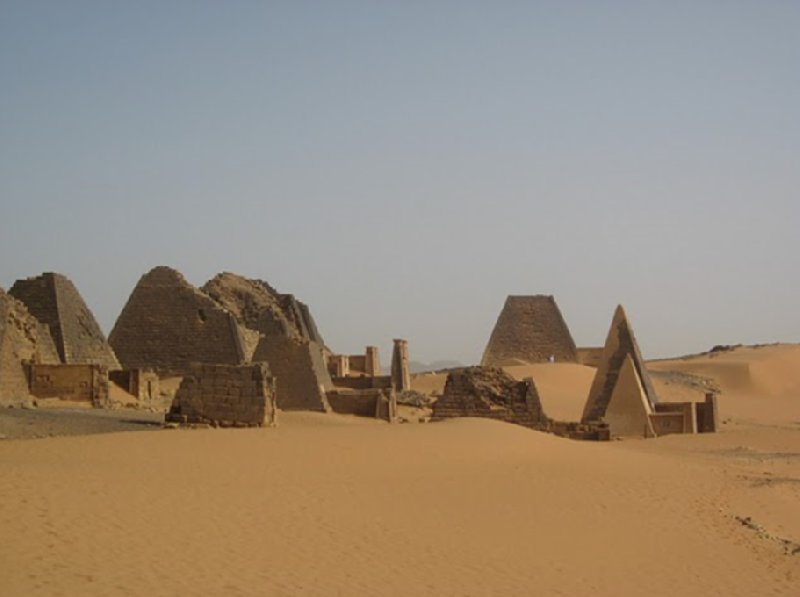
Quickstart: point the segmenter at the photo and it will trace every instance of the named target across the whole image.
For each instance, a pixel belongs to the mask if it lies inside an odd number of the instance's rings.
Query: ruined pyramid
[[[29,361],[47,364],[57,364],[61,362],[47,327],[31,315],[24,304],[0,289],[0,405],[14,405],[24,403],[29,397],[29,387],[24,362]]]
[[[482,358],[481,365],[498,367],[523,363],[547,362],[552,356],[557,362],[577,362],[577,348],[553,295],[512,296],[507,297]]]
[[[266,361],[275,379],[277,406],[284,410],[310,410],[329,411],[326,392],[334,388],[326,363],[326,348],[308,307],[290,294],[280,294],[265,281],[249,279],[227,271],[216,276],[202,287],[203,291],[233,314],[240,326],[245,330],[251,343],[255,333],[255,344],[250,357],[253,362]]]
[[[605,417],[616,385],[625,361],[629,357],[643,389],[644,395],[652,411],[658,400],[651,380],[629,321],[623,307],[619,305],[616,309],[604,346],[601,361],[594,378],[584,410],[582,418],[582,422],[599,421]]]
[[[66,364],[96,364],[112,369],[119,369],[120,365],[113,350],[107,341],[97,322],[75,286],[66,276],[56,273],[44,273],[39,276],[16,281],[9,291],[10,295],[25,304],[31,315],[47,326],[58,353],[60,362]]]

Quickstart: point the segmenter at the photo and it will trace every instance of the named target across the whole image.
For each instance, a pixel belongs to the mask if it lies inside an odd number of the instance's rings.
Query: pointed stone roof
[[[601,420],[605,415],[614,389],[625,361],[626,356],[630,356],[634,368],[642,385],[646,398],[651,407],[657,402],[657,397],[631,326],[623,307],[619,305],[616,309],[604,346],[601,361],[594,378],[584,410],[582,418],[584,422]]]
[[[654,437],[655,435],[650,418],[653,411],[645,393],[640,377],[636,370],[632,356],[628,353],[625,358],[603,418],[609,425],[611,436]]]
[[[552,355],[559,362],[577,362],[577,349],[567,325],[552,295],[515,296],[507,296],[507,298],[490,337],[481,362],[481,366],[502,366],[525,363],[547,362]]]
[[[119,362],[95,318],[72,281],[62,274],[49,272],[39,276],[16,281],[8,293],[24,303],[32,315],[48,327],[62,363],[69,364],[97,364],[112,369],[120,369]]]

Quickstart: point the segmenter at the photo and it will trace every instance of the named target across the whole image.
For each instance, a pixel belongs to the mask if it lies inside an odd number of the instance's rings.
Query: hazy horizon
[[[394,337],[408,338],[411,360],[478,362],[507,294],[553,294],[579,346],[602,345],[616,304],[625,305],[646,358],[701,352],[716,344],[800,342],[800,196],[800,5],[791,3],[721,2],[628,3],[624,2],[494,3],[137,2],[19,2],[0,4],[0,287],[7,290],[16,279],[56,270],[72,278],[107,335],[139,277],[158,264],[176,268],[198,287],[221,270],[259,278],[309,304],[327,344],[338,353],[360,352],[366,344],[379,345],[385,363]]]

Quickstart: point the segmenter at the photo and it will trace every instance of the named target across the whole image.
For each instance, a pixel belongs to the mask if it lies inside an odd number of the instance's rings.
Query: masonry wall
[[[130,394],[136,397],[141,404],[150,404],[158,400],[159,396],[160,382],[160,378],[153,370],[145,369],[134,369],[130,370],[119,370],[109,371],[109,380]]]
[[[108,370],[99,365],[41,364],[32,363],[28,366],[29,372],[30,393],[37,398],[57,398],[65,401],[88,402],[96,406],[106,406],[108,399]]]
[[[699,433],[710,433],[718,431],[719,427],[718,402],[717,396],[713,393],[707,393],[704,402],[695,404],[697,420],[697,429]]]
[[[240,328],[232,314],[218,305],[215,301],[188,283],[181,274],[167,267],[157,267],[143,276],[137,284],[111,332],[109,339],[125,369],[153,368],[161,372],[182,373],[189,371],[193,363],[209,363],[235,365],[245,363],[245,350]]]
[[[47,327],[32,316],[23,303],[17,300],[0,289],[0,405],[15,405],[27,402],[31,398],[29,389],[28,376],[24,363],[31,362],[54,364],[61,362]]]
[[[255,361],[267,361],[276,380],[276,397],[278,409],[287,410],[305,410],[326,411],[330,410],[325,393],[334,388],[320,346],[316,343],[294,338],[277,336],[262,339],[253,357]]]
[[[603,347],[579,347],[577,350],[577,362],[583,365],[598,368],[602,361],[603,351]]]
[[[185,424],[210,424],[218,426],[260,426],[274,423],[276,412],[274,392],[274,381],[270,374],[269,368],[264,362],[239,366],[206,364],[193,366],[184,377],[176,394],[169,412],[166,417],[167,421]]]
[[[365,389],[388,389],[392,387],[392,381],[390,376],[386,376],[370,377],[366,376],[358,377],[346,376],[348,377],[332,377],[333,385],[337,388],[345,388],[362,390]]]
[[[71,280],[61,274],[53,273],[45,273],[37,277],[16,281],[8,293],[24,303],[33,316],[48,326],[62,363],[69,364],[98,364],[111,369],[119,368],[120,364],[91,312]]]
[[[482,366],[503,366],[524,363],[548,362],[552,355],[557,362],[577,362],[577,350],[573,339],[553,296],[535,295],[533,296],[508,296],[490,337],[481,362]]]
[[[396,394],[390,389],[372,389],[358,390],[339,388],[327,393],[328,400],[332,410],[339,414],[348,414],[366,417],[378,418],[389,422],[393,421],[396,415]]]

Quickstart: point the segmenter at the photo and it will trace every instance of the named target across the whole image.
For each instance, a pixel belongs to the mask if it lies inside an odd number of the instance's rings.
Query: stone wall
[[[677,433],[680,434],[690,434],[697,433],[697,420],[694,402],[660,402],[655,405],[655,412],[650,415],[651,422],[654,431],[657,437],[664,435]]]
[[[391,422],[396,418],[396,393],[391,389],[365,389],[361,390],[338,388],[327,393],[327,398],[333,412],[340,414],[348,414],[366,417],[372,417]]]
[[[461,417],[476,417],[489,418],[517,424],[540,430],[549,430],[551,421],[544,412],[534,382],[531,378],[518,382],[501,369],[485,367],[470,367],[452,372],[448,375],[443,394],[433,406],[432,421]]]
[[[106,368],[100,365],[48,364],[30,363],[28,367],[30,393],[37,398],[55,398],[66,401],[88,402],[97,407],[107,406],[108,400],[108,372]]]
[[[30,362],[56,364],[60,362],[56,349],[47,327],[31,315],[25,305],[0,289],[0,406],[21,404],[30,400],[28,374],[23,363]]]
[[[364,376],[358,377],[349,376],[345,377],[332,377],[333,385],[337,388],[362,389],[388,389],[393,387],[392,381],[390,376],[382,376],[372,377]]]
[[[719,427],[718,402],[716,394],[712,393],[706,393],[704,402],[695,404],[697,419],[697,428],[699,433],[710,433],[718,431]]]
[[[246,358],[242,332],[234,316],[215,301],[188,283],[180,273],[167,267],[159,266],[145,274],[138,282],[111,332],[109,339],[125,369],[152,368],[164,373],[183,373],[188,371],[193,363],[208,363],[234,365],[243,364]]]
[[[541,295],[532,296],[508,296],[491,335],[480,365],[496,367],[526,363],[548,362],[553,356],[556,362],[577,362],[577,350],[573,339],[553,296]]]
[[[597,368],[602,361],[603,347],[579,347],[577,350],[577,362],[580,364]]]
[[[130,394],[136,397],[140,404],[145,405],[152,405],[159,402],[160,379],[158,375],[155,371],[148,369],[126,369],[122,370],[109,371],[109,380]]]
[[[264,362],[248,365],[218,365],[206,364],[192,366],[184,377],[176,394],[169,412],[166,417],[166,421],[182,424],[207,424],[226,427],[235,426],[258,426],[274,424],[276,415],[274,388],[274,381],[270,374],[269,368]]]
[[[267,361],[276,380],[276,397],[278,409],[287,410],[313,410],[326,412],[330,410],[325,393],[334,388],[324,360],[321,347],[316,343],[296,338],[275,336],[262,338],[254,354],[254,361]]]
[[[391,368],[391,377],[394,388],[397,392],[403,392],[411,389],[410,366],[408,352],[407,340],[401,339],[394,339],[394,344]]]
[[[48,326],[62,364],[98,364],[110,369],[120,368],[117,358],[94,317],[73,283],[66,277],[57,273],[45,273],[37,277],[16,281],[8,293],[24,303],[32,315]]]

